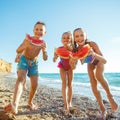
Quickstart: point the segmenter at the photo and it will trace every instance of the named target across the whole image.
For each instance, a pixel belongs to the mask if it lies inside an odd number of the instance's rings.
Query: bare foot
[[[69,110],[64,108],[61,109],[61,110],[64,115],[66,115],[66,116],[70,114]]]
[[[28,104],[28,106],[30,109],[31,110],[37,110],[38,109],[37,106],[36,106],[32,103],[33,104]]]
[[[17,109],[15,107],[12,103],[10,103],[4,107],[4,111],[7,112],[9,112],[15,115],[16,114],[18,113]]]
[[[109,101],[111,106],[112,111],[115,112],[118,110],[118,104],[117,104],[112,96],[108,96]]]
[[[68,108],[72,108],[72,104],[70,102],[68,105]]]
[[[107,112],[105,110],[104,112],[100,112],[102,113],[97,117],[102,120],[106,120]]]

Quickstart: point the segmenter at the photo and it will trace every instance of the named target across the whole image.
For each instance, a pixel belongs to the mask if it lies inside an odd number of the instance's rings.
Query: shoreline
[[[51,87],[45,86],[40,84],[38,87],[37,92],[35,96],[35,98],[33,102],[38,106],[38,109],[33,111],[29,110],[27,106],[28,95],[29,91],[29,86],[30,88],[29,82],[27,82],[27,90],[25,91],[23,91],[23,93],[21,97],[19,106],[18,113],[16,116],[6,113],[3,112],[3,107],[10,102],[11,102],[13,95],[14,87],[16,80],[15,78],[10,78],[6,75],[9,75],[9,73],[0,73],[0,115],[0,117],[2,113],[2,120],[7,120],[7,116],[8,117],[12,116],[12,120],[30,120],[28,119],[35,120],[77,120],[100,120],[98,119],[98,115],[100,112],[99,107],[96,101],[92,100],[87,97],[83,97],[79,95],[75,94],[73,94],[73,106],[70,111],[71,112],[71,116],[67,116],[62,113],[61,109],[63,106],[63,102],[62,98],[61,91],[54,88],[49,88]],[[108,120],[116,120],[120,119],[120,108],[116,113],[112,113],[108,102],[104,100],[105,108],[106,106],[107,111],[109,111]],[[3,118],[5,118],[6,116],[6,119]],[[0,119],[1,120],[1,116]]]

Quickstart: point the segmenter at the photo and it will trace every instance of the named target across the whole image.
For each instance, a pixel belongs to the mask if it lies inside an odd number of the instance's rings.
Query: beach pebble
[[[55,89],[42,85],[39,86],[37,90],[36,95],[33,101],[38,107],[38,109],[33,111],[28,109],[27,104],[30,87],[30,86],[27,82],[27,90],[23,92],[22,97],[21,95],[20,103],[18,111],[18,115],[15,116],[11,114],[7,114],[3,112],[3,109],[4,105],[5,105],[12,101],[14,89],[15,79],[7,78],[3,75],[4,76],[0,76],[1,80],[0,81],[0,108],[1,106],[0,113],[0,120],[8,120],[13,120],[17,119],[18,120],[99,120],[97,117],[100,112],[99,107],[96,101],[94,100],[92,100],[87,97],[73,94],[72,104],[73,106],[70,110],[71,115],[66,115],[61,112],[59,108],[63,108],[63,101],[62,97],[61,92],[60,90]],[[108,102],[104,100],[103,102],[104,102],[106,109],[107,110],[108,110],[110,114],[108,114],[108,120],[119,120],[120,118],[120,108],[116,113],[112,114],[114,113],[111,114],[111,110],[110,106]]]

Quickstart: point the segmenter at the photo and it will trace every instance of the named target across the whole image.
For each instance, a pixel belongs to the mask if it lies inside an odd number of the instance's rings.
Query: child
[[[43,55],[43,59],[46,60],[47,60],[46,45],[46,44],[43,40],[41,40],[44,34],[45,36],[46,32],[46,26],[44,22],[42,22],[38,21],[35,25],[33,30],[34,36],[30,37],[32,36],[27,35],[23,42],[22,43],[18,48],[17,51],[16,49],[17,54],[22,53],[22,57],[21,55],[20,60],[18,63],[18,69],[17,80],[15,86],[14,94],[12,103],[10,103],[4,107],[4,111],[6,112],[10,112],[14,114],[17,114],[18,112],[18,107],[20,98],[22,93],[24,80],[26,77],[26,75],[27,73],[30,78],[31,86],[28,101],[28,107],[32,110],[38,109],[37,108],[33,103],[33,99],[35,95],[38,84],[38,63],[37,58],[41,50],[42,50]],[[42,41],[42,44],[40,44],[41,42]]]
[[[104,90],[105,90],[109,101],[111,106],[112,111],[114,112],[118,109],[118,105],[117,104],[114,100],[109,88],[109,86],[104,76],[103,75],[104,69],[104,65],[106,62],[105,57],[104,59],[103,55],[98,46],[95,42],[91,41],[89,41],[88,42],[87,37],[85,33],[82,28],[78,28],[74,30],[73,35],[75,44],[75,48],[80,49],[81,49],[82,46],[86,44],[89,44],[92,49],[90,52],[94,57],[94,61],[92,63],[88,63],[87,67],[88,71],[88,74],[89,76],[92,89],[93,92],[96,98],[102,112],[101,117],[104,118],[105,118],[105,109],[102,98],[97,86],[98,86],[98,80],[99,82],[102,86]]]
[[[65,114],[69,114],[69,108],[73,105],[71,104],[72,100],[72,83],[73,75],[73,71],[69,63],[69,59],[65,59],[60,57],[60,63],[59,61],[58,66],[60,69],[60,74],[62,81],[62,94],[64,105],[63,111]],[[62,41],[61,39],[63,46],[61,46],[61,48],[63,47],[68,50],[71,51],[72,51],[71,40],[72,42],[72,36],[70,32],[66,32],[62,34]],[[53,62],[56,62],[56,60],[58,57],[59,56],[55,53],[54,52]],[[68,86],[68,90],[66,94],[66,92]]]

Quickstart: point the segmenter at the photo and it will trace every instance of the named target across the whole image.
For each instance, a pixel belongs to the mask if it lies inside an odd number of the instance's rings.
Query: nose
[[[75,38],[75,42],[78,42],[80,40],[76,39]]]

